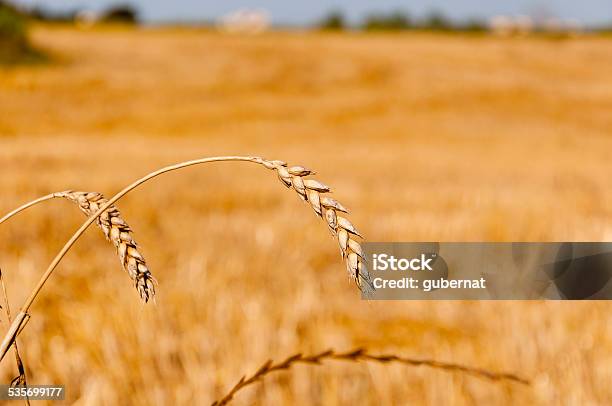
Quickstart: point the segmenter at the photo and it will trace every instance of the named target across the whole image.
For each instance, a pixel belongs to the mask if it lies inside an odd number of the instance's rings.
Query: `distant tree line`
[[[434,11],[422,18],[412,18],[409,14],[399,10],[386,13],[372,13],[366,16],[356,28],[366,31],[392,31],[417,29],[424,30],[447,31],[484,31],[488,28],[486,22],[474,19],[466,22],[455,22],[448,18],[440,12]],[[338,11],[333,11],[320,20],[317,25],[320,28],[326,30],[341,30],[349,28],[349,24],[342,13]]]
[[[59,22],[70,22],[77,21],[80,17],[80,13],[76,11],[62,12],[54,12],[38,7],[28,9],[17,6],[7,0],[0,0],[0,65],[8,65],[43,62],[48,59],[47,55],[32,44],[28,35],[28,26],[30,21]],[[133,7],[127,4],[119,4],[108,8],[102,12],[95,15],[95,22],[136,24],[138,20],[138,13]]]
[[[396,10],[388,12],[376,12],[368,14],[356,25],[349,22],[341,11],[332,11],[316,22],[315,27],[324,30],[334,30],[357,29],[364,31],[392,31],[413,30],[483,32],[491,29],[490,21],[475,19],[457,21],[449,18],[439,11],[433,11],[422,17],[414,17],[402,10]],[[96,12],[80,9],[76,9],[60,11],[48,9],[42,6],[24,7],[16,7],[8,0],[0,0],[0,41],[5,41],[10,30],[15,38],[20,35],[25,39],[25,21],[30,20],[47,22],[70,23],[74,22],[138,24],[140,21],[138,9],[128,3],[119,3],[112,5],[101,11]],[[612,34],[612,24],[588,27],[586,31]],[[533,27],[533,32],[544,32],[551,30],[537,25]],[[201,21],[205,25],[214,25],[211,21]],[[24,33],[18,35],[19,30]]]
[[[110,6],[98,13],[94,13],[96,22],[107,23],[136,24],[139,22],[139,14],[137,9],[133,6],[127,3],[115,4]],[[48,9],[41,6],[35,6],[23,11],[30,18],[37,21],[49,22],[66,23],[74,22],[78,20],[82,14],[83,10],[77,9],[58,11]]]
[[[0,0],[0,64],[4,65],[11,64],[37,62],[44,59],[44,55],[31,44],[28,37],[27,24],[27,16],[19,9],[10,3]]]
[[[356,25],[350,24],[340,11],[332,11],[315,24],[317,28],[325,30],[334,30],[357,29],[364,31],[390,31],[413,30],[446,31],[471,32],[485,32],[497,27],[491,27],[490,21],[475,18],[462,21],[452,20],[439,11],[433,11],[423,17],[413,18],[410,14],[400,10],[397,10],[385,13],[371,13],[367,15]],[[541,33],[562,33],[566,31],[571,31],[577,27],[568,26],[567,21],[559,20],[554,18],[538,21],[537,17],[532,19],[525,17],[531,20],[530,32]],[[612,23],[584,27],[583,31],[606,34],[612,34]],[[522,19],[522,16],[514,17],[501,17],[507,19]]]

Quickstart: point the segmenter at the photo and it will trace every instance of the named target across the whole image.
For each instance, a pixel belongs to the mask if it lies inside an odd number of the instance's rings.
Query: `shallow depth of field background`
[[[69,188],[114,194],[126,184],[159,166],[193,158],[224,154],[260,155],[316,169],[317,179],[335,188],[334,197],[352,210],[350,219],[372,241],[611,241],[612,235],[612,38],[592,36],[559,39],[427,34],[337,34],[273,32],[255,36],[228,35],[193,29],[62,28],[36,27],[33,41],[53,54],[54,63],[0,69],[0,213],[40,195]],[[111,246],[93,226],[60,265],[32,309],[32,318],[19,340],[31,384],[66,384],[68,401],[80,404],[207,404],[269,358],[281,359],[292,353],[365,347],[376,353],[394,353],[517,373],[533,380],[531,388],[422,368],[329,362],[322,366],[303,366],[267,377],[264,383],[238,393],[236,404],[350,405],[355,404],[608,404],[612,403],[612,305],[602,302],[363,302],[346,275],[335,241],[309,207],[281,185],[272,172],[248,163],[220,163],[193,168],[163,176],[118,202],[159,283],[156,304],[141,305]],[[0,228],[0,260],[14,313],[57,251],[85,218],[66,201],[53,201],[22,214]],[[12,352],[0,366],[3,383],[15,375]]]

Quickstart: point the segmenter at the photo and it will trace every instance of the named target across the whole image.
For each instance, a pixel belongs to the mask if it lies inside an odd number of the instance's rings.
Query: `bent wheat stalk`
[[[295,364],[299,363],[320,365],[323,360],[338,360],[351,362],[370,361],[381,363],[387,363],[394,362],[414,366],[426,366],[437,369],[440,369],[452,372],[459,372],[473,375],[478,377],[495,381],[507,380],[517,383],[528,385],[529,381],[513,374],[492,372],[484,369],[467,367],[459,364],[448,363],[425,359],[416,359],[403,357],[395,355],[374,355],[369,353],[364,349],[358,349],[343,353],[336,352],[332,349],[313,355],[303,355],[300,353],[293,355],[281,362],[274,363],[271,359],[264,363],[254,374],[249,377],[243,376],[230,390],[224,397],[212,403],[212,406],[220,406],[228,404],[234,397],[236,393],[247,386],[262,380],[268,374],[275,372],[289,369]]]
[[[200,159],[184,162],[162,168],[139,179],[126,187],[107,201],[99,204],[97,210],[93,210],[89,217],[68,241],[53,260],[31,293],[22,306],[20,312],[14,320],[0,345],[0,362],[4,357],[6,352],[29,319],[28,311],[32,304],[59,263],[85,230],[118,200],[140,185],[162,174],[184,168],[205,163],[228,161],[239,161],[256,163],[276,172],[284,185],[293,188],[303,200],[308,201],[317,215],[325,219],[330,230],[337,239],[348,271],[355,281],[359,288],[367,294],[373,290],[372,284],[365,264],[361,247],[357,240],[360,235],[354,226],[344,217],[337,212],[348,212],[345,208],[337,202],[324,194],[331,191],[328,187],[314,180],[305,178],[313,172],[300,166],[288,167],[284,161],[266,160],[260,157],[238,156],[221,156]],[[27,204],[11,212],[0,221],[41,201],[47,200],[56,196],[48,195]]]

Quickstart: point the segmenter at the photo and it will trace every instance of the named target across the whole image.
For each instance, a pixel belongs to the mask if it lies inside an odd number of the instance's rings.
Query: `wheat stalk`
[[[191,166],[208,163],[241,161],[255,163],[276,171],[283,184],[294,189],[304,200],[308,201],[319,216],[324,217],[331,231],[337,238],[348,271],[362,291],[369,294],[373,289],[363,258],[363,252],[360,245],[355,238],[360,235],[350,221],[337,213],[347,211],[342,205],[324,194],[330,191],[328,187],[314,180],[304,178],[313,173],[309,170],[299,166],[287,167],[286,162],[274,160],[267,160],[260,157],[240,156],[221,156],[192,160],[165,167],[150,173],[132,183],[108,200],[96,202],[97,210],[91,208],[89,217],[67,242],[53,260],[23,304],[0,345],[0,361],[3,359],[8,349],[23,329],[30,317],[28,313],[30,307],[44,286],[46,282],[63,258],[70,249],[90,225],[111,208],[115,202],[140,185],[162,174]],[[14,210],[0,220],[0,224],[13,215],[30,207],[35,204],[58,196],[54,194],[41,197]],[[145,283],[149,290],[153,288]]]
[[[298,353],[290,356],[282,362],[274,363],[271,359],[266,362],[254,373],[249,377],[243,376],[230,390],[227,394],[220,399],[212,403],[212,406],[220,406],[228,404],[234,397],[236,393],[247,386],[262,380],[268,374],[279,371],[287,370],[297,363],[312,364],[318,365],[325,360],[338,360],[350,362],[370,361],[381,363],[387,363],[394,362],[412,366],[426,366],[437,369],[440,369],[452,372],[459,372],[473,375],[482,378],[498,381],[506,380],[522,384],[529,385],[529,381],[513,374],[503,373],[498,373],[482,369],[469,367],[458,364],[441,362],[433,360],[408,358],[395,355],[374,355],[369,353],[364,349],[358,349],[342,353],[336,352],[332,349],[313,355],[305,355]]]
[[[27,378],[25,368],[18,347],[16,339],[14,345],[14,350],[15,358],[18,374],[11,382],[11,386],[18,386],[27,387]],[[10,306],[8,300],[8,296],[2,272],[0,268],[0,282],[3,299],[3,303],[0,308],[4,307],[7,323],[11,323],[11,317]],[[26,393],[24,401],[25,404],[29,406],[30,404],[29,398]]]

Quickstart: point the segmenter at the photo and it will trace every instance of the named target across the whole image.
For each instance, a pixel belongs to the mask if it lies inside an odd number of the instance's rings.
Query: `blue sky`
[[[255,8],[267,10],[275,23],[307,24],[313,22],[330,10],[340,10],[354,22],[370,12],[400,10],[404,10],[415,16],[423,15],[432,10],[438,10],[455,19],[464,19],[472,17],[484,18],[499,14],[532,14],[540,10],[545,10],[557,17],[575,19],[584,24],[612,23],[612,0],[403,0],[311,0],[295,2],[287,0],[262,0],[258,1],[230,0],[201,1],[195,0],[126,0],[140,9],[143,18],[148,21],[213,19],[239,8]],[[110,4],[125,3],[125,0],[16,0],[17,4],[30,5],[40,5],[53,10],[80,8],[100,9]]]

